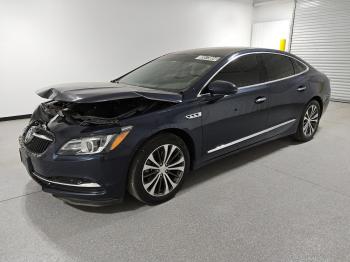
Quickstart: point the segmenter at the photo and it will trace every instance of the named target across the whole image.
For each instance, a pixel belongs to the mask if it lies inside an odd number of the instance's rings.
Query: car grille
[[[37,154],[43,154],[50,144],[54,141],[54,137],[52,133],[42,128],[41,126],[37,125],[32,125],[30,126],[29,126],[24,134],[24,141],[23,141],[26,148],[31,152]]]

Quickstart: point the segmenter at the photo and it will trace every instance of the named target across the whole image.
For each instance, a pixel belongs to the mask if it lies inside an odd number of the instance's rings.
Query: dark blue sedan
[[[20,138],[20,151],[21,159],[31,177],[41,185],[45,191],[70,203],[86,205],[103,205],[121,201],[127,191],[139,200],[148,204],[159,204],[172,198],[180,188],[190,170],[195,169],[217,159],[250,147],[278,138],[291,135],[299,141],[306,142],[314,137],[321,117],[328,105],[330,96],[330,86],[329,79],[300,58],[288,53],[265,49],[233,48],[205,48],[167,54],[149,62],[110,82],[66,84],[48,87],[38,91],[38,96],[49,99],[35,110],[28,126]]]

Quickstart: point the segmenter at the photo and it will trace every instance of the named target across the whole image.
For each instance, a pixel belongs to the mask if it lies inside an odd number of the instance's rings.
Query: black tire
[[[321,107],[318,101],[314,100],[311,100],[304,109],[300,119],[297,131],[293,136],[294,139],[301,142],[306,142],[311,140],[314,136],[317,131],[319,125],[319,121],[321,116]],[[312,121],[317,120],[317,121],[311,123],[315,126],[311,126],[313,127],[313,131],[311,132],[312,128],[308,128],[305,133],[304,125],[309,121],[305,120],[312,111],[312,108],[316,108],[317,112],[312,115],[316,116],[317,113],[317,117],[314,117]]]
[[[148,141],[139,149],[134,158],[130,167],[128,183],[128,190],[130,194],[140,201],[150,205],[154,205],[162,203],[174,197],[181,187],[186,176],[189,171],[190,161],[189,153],[186,145],[182,139],[175,135],[170,133],[163,133],[153,137]],[[182,156],[185,162],[180,165],[175,165],[171,168],[172,164],[167,167],[165,162],[169,163],[171,159],[175,163],[182,160]],[[168,148],[168,154],[174,147],[174,150],[167,161],[164,162],[165,148]],[[150,160],[151,155],[155,157],[157,163],[161,163],[163,170],[157,167]],[[181,170],[169,170],[178,168],[183,169],[183,173]],[[151,165],[156,168],[147,169]],[[177,186],[172,187],[172,181]],[[171,191],[165,194],[166,190],[170,190]],[[161,176],[157,180],[155,176]],[[154,177],[155,182],[151,183]],[[164,168],[170,168],[164,171]],[[155,189],[152,191],[154,185],[155,185]],[[150,183],[150,186],[146,189],[146,188]],[[175,176],[175,171],[178,176]],[[171,183],[169,180],[171,177]]]

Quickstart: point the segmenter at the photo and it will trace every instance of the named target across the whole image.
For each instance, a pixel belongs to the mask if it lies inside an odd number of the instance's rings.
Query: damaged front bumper
[[[112,156],[107,154],[91,155],[82,157],[57,155],[49,149],[42,155],[36,155],[27,150],[23,144],[20,137],[20,157],[29,174],[35,181],[41,185],[44,192],[50,193],[54,196],[72,204],[96,206],[102,206],[111,204],[122,201],[125,193],[125,189],[128,166],[128,160],[123,158],[123,156]]]

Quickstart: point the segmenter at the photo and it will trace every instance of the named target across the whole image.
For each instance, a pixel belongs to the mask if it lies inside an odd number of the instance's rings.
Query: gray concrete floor
[[[0,261],[180,261],[350,261],[350,104],[331,103],[321,123],[319,132],[310,143],[298,144],[287,138],[272,142],[227,158],[205,167],[191,174],[176,198],[164,204],[152,207],[143,205],[128,196],[124,204],[103,208],[79,208],[70,206],[41,191],[40,187],[28,177],[19,160],[17,145],[17,137],[24,127],[27,120],[0,122]]]

